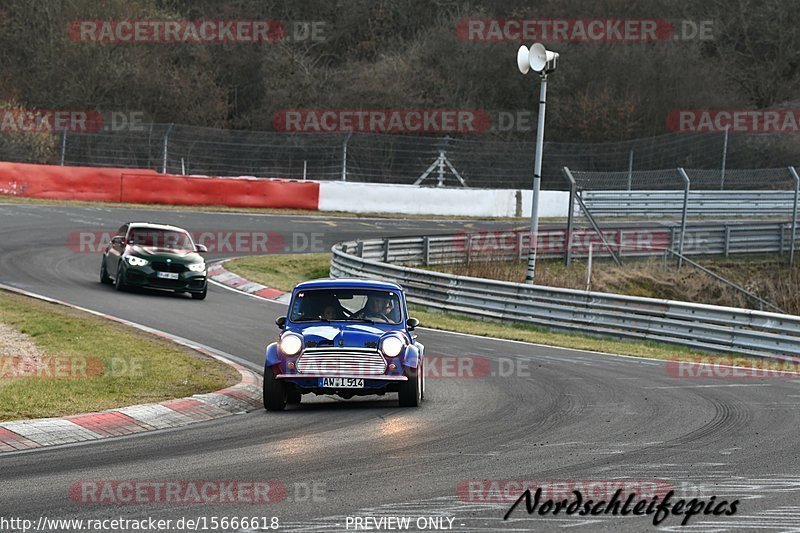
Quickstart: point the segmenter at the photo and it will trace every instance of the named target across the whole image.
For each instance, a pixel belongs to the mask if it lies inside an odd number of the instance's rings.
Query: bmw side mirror
[[[197,244],[196,247],[196,251],[199,253],[204,253],[208,252],[208,248],[204,245],[200,244]]]
[[[414,330],[414,329],[419,326],[419,320],[415,318],[411,317],[406,321],[407,328],[410,330]]]
[[[281,329],[284,329],[286,322],[286,316],[279,316],[275,321],[276,325]]]

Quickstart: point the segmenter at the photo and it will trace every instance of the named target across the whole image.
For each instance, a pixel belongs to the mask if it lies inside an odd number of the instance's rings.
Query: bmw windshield
[[[195,246],[189,234],[181,231],[152,228],[134,228],[129,231],[127,243],[132,245],[155,249],[188,252],[195,251]]]

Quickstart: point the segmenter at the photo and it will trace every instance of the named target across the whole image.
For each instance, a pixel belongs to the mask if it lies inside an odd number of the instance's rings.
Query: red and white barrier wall
[[[335,182],[320,182],[319,211],[346,211],[362,213],[392,213],[422,215],[438,215],[492,217],[530,216],[532,191],[508,189],[438,188],[405,185]],[[566,217],[568,213],[569,193],[565,191],[541,191],[539,208],[541,217]]]
[[[244,177],[214,177],[166,175],[150,170],[86,167],[68,167],[0,162],[0,195],[69,200],[192,205],[219,205],[239,207],[287,208],[326,211],[342,211],[362,213],[391,213],[413,215],[433,215],[495,217],[530,216],[532,191],[501,189],[443,188],[420,187],[409,185],[303,181]],[[568,210],[568,193],[563,191],[542,191],[540,202],[540,217],[566,217]]]

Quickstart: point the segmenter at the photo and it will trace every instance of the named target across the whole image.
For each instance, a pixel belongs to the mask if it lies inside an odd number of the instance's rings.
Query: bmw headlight
[[[405,343],[399,338],[395,336],[389,336],[384,339],[381,344],[381,351],[386,357],[391,358],[397,357],[402,351],[405,345]]]
[[[280,348],[283,353],[290,356],[293,356],[297,354],[301,351],[303,343],[302,339],[298,335],[292,334],[286,334],[280,341]]]
[[[193,263],[188,265],[188,269],[193,272],[201,272],[205,271],[206,267],[205,263],[200,262],[202,263]]]
[[[132,266],[146,266],[149,262],[149,261],[139,257],[129,255],[125,256],[125,260]]]

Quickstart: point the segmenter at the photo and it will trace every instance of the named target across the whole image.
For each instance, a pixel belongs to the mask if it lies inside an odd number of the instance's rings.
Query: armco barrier
[[[795,193],[791,191],[753,191],[690,191],[688,197],[688,216],[693,217],[763,217],[792,216]],[[683,207],[683,191],[610,191],[586,190],[582,192],[583,201],[594,216],[641,216],[650,217],[679,216]]]
[[[70,200],[195,205],[224,205],[238,207],[262,207],[307,209],[316,210],[319,202],[319,184],[314,182],[301,182],[285,180],[244,178],[193,177],[164,175],[148,170],[132,172],[128,169],[112,168],[68,167],[0,162],[0,194],[25,197]]]
[[[713,351],[779,358],[796,357],[800,352],[800,317],[789,315],[675,301],[531,285],[452,275],[392,264],[388,261],[437,263],[437,256],[431,256],[427,237],[342,242],[332,248],[331,277],[368,277],[394,280],[405,287],[410,302],[441,310],[450,311],[482,318],[489,318],[573,331],[580,331],[626,338],[664,342]],[[447,243],[438,237],[440,246],[447,244],[450,249],[459,249],[455,236]],[[366,259],[379,249],[388,260]]]
[[[473,261],[506,261],[526,257],[530,247],[530,230],[479,231],[474,230],[453,235],[435,235],[424,237],[401,237],[389,239],[359,241],[359,257],[401,265],[419,265],[457,263]],[[684,255],[726,255],[748,253],[789,253],[791,249],[791,227],[788,223],[764,222],[687,225],[684,247]],[[638,228],[603,228],[603,233],[608,243],[612,245],[620,257],[663,255],[666,248],[677,248],[680,237],[679,227],[675,225],[644,225]],[[562,229],[543,229],[538,232],[538,255],[549,258],[564,256],[566,252],[567,232]],[[573,231],[570,245],[572,256],[588,256],[589,244],[593,244],[593,253],[596,257],[609,255],[596,233],[587,228]]]

